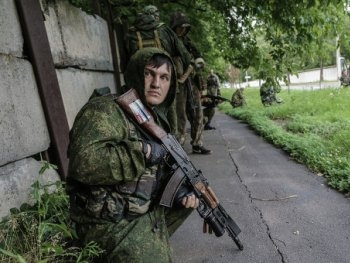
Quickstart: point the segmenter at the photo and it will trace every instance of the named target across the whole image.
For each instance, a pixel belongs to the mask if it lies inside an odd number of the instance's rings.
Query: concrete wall
[[[38,179],[41,162],[31,157],[48,149],[51,142],[31,63],[23,53],[24,43],[18,15],[14,0],[0,0],[0,132],[0,218],[8,214],[9,209],[28,201],[28,196],[31,184]],[[70,5],[67,0],[40,0],[45,21],[45,25],[67,117],[70,128],[78,111],[87,100],[95,88],[108,86],[115,92],[115,81],[113,73],[113,64],[107,22],[98,16],[91,16]],[[52,181],[60,180],[56,171],[50,170],[43,175],[43,180]]]
[[[301,72],[297,75],[292,75],[290,78],[291,83],[294,84],[317,82],[320,80],[320,69],[314,69],[302,72]],[[323,80],[326,81],[334,81],[338,80],[338,74],[337,67],[335,66],[333,67],[327,67],[323,69]]]

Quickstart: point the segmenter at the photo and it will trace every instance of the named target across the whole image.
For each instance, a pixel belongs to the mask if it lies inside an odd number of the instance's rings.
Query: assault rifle
[[[175,196],[181,185],[185,182],[190,186],[196,196],[199,200],[199,206],[197,210],[199,214],[217,237],[221,236],[227,231],[229,236],[231,237],[239,249],[243,251],[243,246],[237,236],[241,231],[237,224],[227,213],[219,201],[213,190],[209,185],[208,180],[203,176],[202,172],[195,167],[182,147],[174,136],[169,134],[156,124],[152,116],[140,100],[138,95],[134,88],[130,90],[117,98],[116,101],[131,118],[140,126],[145,129],[147,134],[163,144],[176,163],[176,170],[167,184],[161,198],[160,204],[168,207],[172,207]]]
[[[215,100],[225,101],[230,102],[230,100],[220,96],[218,96],[206,94],[207,95],[203,95],[200,97],[205,98],[209,98]]]
[[[208,108],[213,108],[217,106],[221,100],[223,103],[224,101],[231,102],[230,100],[220,96],[218,96],[206,94],[207,95],[202,95],[201,98],[207,98],[211,99],[211,102],[203,102],[202,105],[203,107]]]

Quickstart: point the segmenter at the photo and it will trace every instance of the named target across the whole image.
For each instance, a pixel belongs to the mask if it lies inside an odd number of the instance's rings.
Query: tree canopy
[[[168,23],[170,15],[174,12],[179,10],[184,12],[190,19],[192,28],[189,35],[200,51],[208,65],[207,70],[214,68],[223,79],[229,78],[228,70],[233,66],[243,72],[249,71],[253,73],[255,78],[265,79],[269,77],[283,79],[290,73],[294,73],[302,68],[335,64],[335,49],[340,45],[345,55],[350,54],[350,50],[347,46],[349,35],[347,29],[350,25],[348,16],[346,12],[347,0],[274,0],[256,1],[234,0],[156,0],[150,1],[140,0],[100,0],[102,10],[106,5],[107,1],[112,6],[114,19],[120,21],[125,25],[132,24],[137,13],[145,6],[151,4],[157,6],[160,11],[160,17],[163,22]],[[91,9],[91,4],[95,0],[69,0],[74,4]],[[335,42],[338,36],[339,42]]]

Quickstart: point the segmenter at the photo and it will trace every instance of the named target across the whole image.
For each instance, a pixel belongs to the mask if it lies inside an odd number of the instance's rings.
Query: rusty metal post
[[[115,35],[114,25],[113,21],[112,8],[110,3],[109,0],[106,0],[107,7],[107,11],[106,18],[108,26],[110,42],[111,46],[112,57],[113,61],[114,73],[116,84],[117,93],[118,93],[118,89],[121,88],[120,70],[119,65],[117,51],[117,45]]]
[[[90,0],[93,10],[94,8],[94,13],[98,15],[99,16],[101,16],[101,11],[100,0]]]
[[[51,143],[50,149],[54,156],[51,156],[57,163],[61,177],[65,179],[67,175],[68,165],[67,150],[69,142],[69,128],[65,110],[61,93],[50,48],[41,8],[39,0],[16,0],[17,8],[21,22],[26,47],[29,53],[29,58],[32,64],[47,123],[50,135]]]

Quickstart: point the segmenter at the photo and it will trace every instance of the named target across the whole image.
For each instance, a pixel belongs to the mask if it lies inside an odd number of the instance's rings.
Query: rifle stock
[[[190,186],[196,196],[199,200],[199,207],[196,209],[199,214],[214,232],[216,236],[220,237],[227,231],[229,236],[231,237],[239,249],[243,251],[243,246],[237,236],[241,231],[237,224],[227,213],[219,201],[216,195],[210,186],[207,179],[203,176],[202,172],[195,167],[182,147],[173,135],[167,133],[159,126],[155,123],[154,119],[145,106],[141,102],[135,90],[132,89],[117,98],[116,101],[133,120],[146,129],[147,133],[155,139],[160,141],[174,159],[177,164],[177,169],[165,188],[160,204],[171,208],[175,196],[182,183],[184,182]]]

